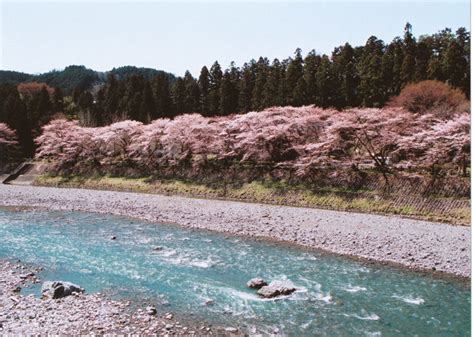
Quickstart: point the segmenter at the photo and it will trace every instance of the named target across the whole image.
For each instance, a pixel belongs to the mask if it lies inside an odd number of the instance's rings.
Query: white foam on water
[[[329,293],[325,294],[323,293],[319,293],[316,295],[316,299],[324,302],[328,304],[331,304],[333,299],[331,295]]]
[[[172,249],[170,250],[165,250],[159,253],[163,256],[166,257],[172,256],[177,254],[176,250]]]
[[[176,251],[173,252],[175,253],[163,256],[167,258],[164,260],[168,263],[176,265],[183,265],[201,268],[210,268],[219,263],[219,261],[209,258],[205,260],[193,259],[192,259],[187,256],[179,256],[174,257],[175,254],[176,256]]]
[[[237,290],[233,288],[225,287],[220,287],[219,289],[226,295],[235,299],[239,299],[247,301],[265,301],[265,299],[260,298],[255,294],[253,294]]]
[[[382,336],[382,333],[379,331],[375,331],[377,332],[367,332],[367,336],[370,337],[378,337]]]
[[[405,296],[393,295],[392,298],[395,298],[409,304],[420,305],[424,303],[425,301],[423,298],[419,297],[412,297],[408,296],[408,297]]]
[[[314,322],[311,320],[307,322],[300,325],[300,327],[304,330],[305,330]]]
[[[367,288],[358,286],[352,286],[350,285],[341,289],[344,290],[344,291],[352,293],[356,293],[360,291],[367,291]]]
[[[373,313],[370,314],[365,316],[361,316],[356,314],[347,314],[343,313],[344,316],[349,317],[353,317],[362,320],[366,320],[375,321],[380,319],[381,318],[377,315]]]
[[[201,268],[209,268],[215,265],[215,262],[207,260],[208,261],[202,261],[198,260],[196,261],[191,261],[187,263],[188,265]]]

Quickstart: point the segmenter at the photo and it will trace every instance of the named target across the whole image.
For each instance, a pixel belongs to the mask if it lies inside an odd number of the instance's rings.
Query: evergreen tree
[[[143,76],[139,75],[133,75],[126,77],[124,81],[123,80],[124,89],[119,102],[119,108],[120,116],[119,120],[123,120],[130,119],[143,122],[147,119],[144,113],[141,108],[142,108],[144,85],[145,80]]]
[[[154,112],[151,117],[152,120],[159,118],[170,118],[174,116],[173,111],[173,103],[171,95],[171,91],[169,78],[163,73],[156,76],[152,81],[152,87],[155,105]]]
[[[83,109],[91,109],[93,106],[93,98],[92,94],[89,91],[85,91],[81,93],[78,99],[78,105]]]
[[[189,71],[186,71],[184,78],[185,93],[184,94],[184,111],[178,113],[193,113],[200,111],[199,101],[200,103],[200,91],[198,83],[194,78]]]
[[[185,109],[185,89],[186,91],[184,79],[180,77],[179,76],[173,86],[172,91],[173,107],[174,115],[178,115],[182,113]]]
[[[389,87],[388,95],[386,96],[398,95],[401,90],[403,85],[402,76],[402,68],[405,55],[403,46],[403,42],[400,38],[396,38],[392,41],[391,45],[393,49],[393,77],[391,81],[392,83],[390,86],[389,82],[385,82],[388,89]]]
[[[299,79],[303,78],[303,59],[301,53],[301,49],[297,48],[295,52],[294,58],[290,60],[286,74],[286,80],[287,88],[289,88],[288,97],[288,101],[290,105],[296,106],[300,106],[304,104],[306,100],[305,93],[302,89],[302,83]],[[298,82],[300,84],[298,87]]]
[[[106,122],[107,118],[106,114],[104,110],[105,102],[105,89],[103,86],[97,93],[96,102],[93,107],[93,114],[95,117],[95,125],[93,125],[97,127],[99,126],[103,126],[107,124]]]
[[[236,112],[237,106],[238,101],[235,101],[235,91],[234,84],[230,73],[227,69],[224,73],[221,84],[219,114],[224,116],[234,112]]]
[[[429,64],[431,56],[431,48],[429,44],[429,40],[421,38],[417,45],[416,50],[415,81],[419,82],[428,79],[428,72]]]
[[[83,91],[78,97],[77,102],[79,109],[78,116],[80,121],[83,126],[97,126],[97,121],[93,113],[93,98],[92,94],[88,91]]]
[[[33,137],[31,132],[32,124],[28,117],[25,103],[21,98],[15,85],[7,84],[0,84],[0,122],[5,123],[12,129],[16,131],[21,148],[24,156],[29,157],[33,155],[35,146],[34,147]]]
[[[212,66],[210,70],[209,93],[209,104],[210,102],[209,111],[211,116],[219,115],[220,95],[220,89],[222,78],[222,71],[220,65],[216,60]]]
[[[152,121],[154,116],[155,105],[152,88],[151,87],[150,81],[146,80],[144,80],[142,96],[140,107],[140,111],[141,121],[148,123]]]
[[[265,83],[263,94],[263,103],[265,107],[278,106],[284,106],[286,101],[284,93],[282,93],[281,88],[282,84],[285,80],[285,71],[284,67],[278,59],[274,59],[271,66],[269,70],[268,79]]]
[[[204,66],[201,70],[198,82],[200,93],[200,110],[201,114],[205,116],[209,116],[210,114],[209,89],[210,91],[210,77],[209,72],[206,66]]]
[[[382,59],[384,52],[384,45],[383,41],[379,40],[375,36],[371,36],[364,47],[360,62],[358,64],[358,72],[360,79],[359,92],[362,105],[367,106],[381,106],[385,101],[385,92],[382,68]]]
[[[121,98],[122,85],[118,82],[114,74],[109,74],[107,78],[107,82],[105,87],[105,91],[104,110],[107,116],[106,123],[109,124],[117,120],[118,120],[119,111],[118,111],[120,96]]]
[[[464,66],[464,74],[463,79],[460,86],[463,91],[468,99],[470,96],[470,33],[466,31],[465,27],[460,27],[456,32],[456,40],[461,49],[463,54],[463,58],[465,59]]]
[[[404,38],[403,43],[404,41],[404,58],[401,70],[401,77],[402,85],[406,85],[406,84],[415,80],[416,62],[416,58],[417,48],[416,41],[412,34],[412,27],[410,23],[407,23],[404,30],[405,30]]]
[[[321,57],[316,54],[315,50],[312,50],[304,59],[304,72],[303,76],[306,84],[307,102],[309,104],[317,104],[318,94],[318,87],[317,80],[316,76],[318,68],[321,62]]]
[[[53,107],[49,93],[45,85],[41,89],[40,93],[35,95],[34,100],[34,109],[40,123],[40,125],[47,123],[50,119],[53,113]]]
[[[464,55],[463,45],[462,47],[456,40],[450,41],[450,43],[444,55],[443,61],[442,65],[445,76],[449,84],[456,87],[463,87],[466,75],[467,65],[467,61]]]
[[[300,77],[293,91],[293,105],[296,106],[301,106],[307,104],[308,100],[307,99],[307,88],[306,83],[304,79],[304,77]]]
[[[245,63],[242,69],[242,73],[241,78],[239,82],[239,110],[242,112],[247,112],[252,110],[252,102],[253,90],[255,83],[255,73],[256,63],[254,59],[249,63]]]
[[[240,76],[239,71],[232,62],[229,70],[225,71],[222,79],[220,95],[220,106],[219,110],[220,114],[224,116],[229,114],[238,112],[238,96],[239,98],[238,85]]]
[[[333,64],[333,71],[335,75],[335,84],[337,88],[334,99],[333,105],[337,108],[342,108],[348,106],[356,106],[358,103],[356,93],[358,83],[358,79],[355,66],[356,62],[354,50],[350,44],[347,43],[343,46],[335,49],[332,56]]]
[[[257,111],[261,110],[265,108],[264,91],[270,69],[269,68],[269,62],[267,58],[260,57],[256,65],[255,83],[253,87],[252,94],[252,101],[251,106],[252,110]]]
[[[57,113],[58,112],[63,112],[64,108],[64,99],[63,94],[60,88],[55,88],[53,95],[53,103],[52,101],[53,107],[53,111]]]
[[[319,66],[316,73],[317,89],[317,105],[326,108],[330,107],[333,103],[336,92],[336,83],[332,71],[332,65],[330,60],[327,55],[323,55]]]

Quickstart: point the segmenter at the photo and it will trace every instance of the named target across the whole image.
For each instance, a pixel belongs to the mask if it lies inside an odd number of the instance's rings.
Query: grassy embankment
[[[243,184],[238,186],[210,185],[176,179],[160,180],[154,180],[150,178],[127,178],[103,176],[86,178],[77,176],[61,177],[42,175],[36,178],[34,185],[61,187],[75,187],[92,189],[126,191],[207,198],[234,200],[282,205],[286,205],[383,214],[391,214],[432,221],[438,221],[462,225],[470,225],[470,209],[468,200],[461,206],[450,207],[450,200],[438,198],[424,198],[421,202],[429,206],[431,202],[433,207],[419,207],[419,201],[414,201],[404,197],[394,198],[382,198],[374,191],[355,191],[339,190],[313,191],[302,185],[298,186],[289,185],[283,182],[255,182]],[[446,203],[448,207],[437,208],[435,204],[440,201]]]

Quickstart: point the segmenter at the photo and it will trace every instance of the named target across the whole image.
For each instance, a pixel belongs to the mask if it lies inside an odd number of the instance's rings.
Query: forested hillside
[[[23,82],[40,82],[61,90],[65,95],[72,95],[75,90],[77,92],[92,91],[94,86],[99,86],[104,84],[108,74],[116,75],[116,79],[122,79],[134,75],[139,75],[149,80],[160,74],[165,74],[172,83],[175,79],[174,75],[163,71],[149,68],[141,68],[133,66],[126,66],[115,68],[106,72],[100,72],[89,69],[84,66],[72,65],[62,70],[53,70],[49,72],[35,75],[12,71],[0,70],[0,84],[19,84]]]
[[[7,84],[0,85],[0,120],[16,131],[26,155],[31,155],[34,150],[32,139],[40,133],[41,126],[59,114],[70,119],[76,119],[84,126],[102,126],[124,120],[132,120],[147,123],[159,118],[169,118],[188,113],[198,113],[206,117],[223,116],[251,111],[260,111],[272,106],[303,106],[312,105],[339,110],[350,107],[382,107],[408,84],[426,80],[438,80],[460,90],[466,97],[470,97],[470,33],[461,27],[454,32],[448,28],[431,35],[425,35],[415,38],[410,24],[406,24],[403,37],[397,37],[387,44],[374,36],[370,37],[364,46],[352,46],[347,43],[334,49],[331,55],[320,55],[313,51],[304,56],[299,48],[292,57],[282,60],[270,60],[263,57],[248,62],[239,67],[233,63],[224,70],[217,61],[208,69],[205,65],[196,79],[187,71],[183,77],[175,77],[168,73],[147,68],[123,67],[114,69],[106,74],[95,72],[82,66],[71,66],[66,69],[28,78],[29,86],[13,84],[24,81],[26,74],[11,72],[0,73],[0,79]]]

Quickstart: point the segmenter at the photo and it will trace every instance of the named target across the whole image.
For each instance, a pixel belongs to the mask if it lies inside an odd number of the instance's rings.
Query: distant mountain
[[[20,72],[12,71],[6,71],[0,70],[0,83],[18,84],[19,83],[27,81],[32,77],[32,75]]]
[[[85,67],[81,65],[71,65],[62,70],[54,70],[46,73],[35,75],[20,72],[0,70],[0,84],[4,83],[17,84],[24,82],[30,82],[34,81],[47,83],[50,87],[58,87],[67,95],[71,94],[76,87],[82,90],[88,90],[97,85],[104,84],[109,73],[116,75],[119,79],[132,75],[141,75],[148,79],[152,78],[159,74],[166,74],[172,82],[175,80],[175,75],[164,71],[150,68],[140,68],[133,66],[126,66],[115,68],[106,72],[99,72]]]
[[[153,78],[160,74],[164,74],[168,75],[170,80],[174,81],[175,77],[174,75],[161,70],[157,70],[152,68],[142,68],[144,67],[139,68],[134,66],[123,66],[118,68],[114,68],[110,71],[105,73],[111,73],[115,75],[120,79],[126,77],[130,75],[141,75],[148,80]]]
[[[100,81],[98,73],[94,70],[88,69],[84,66],[71,65],[62,70],[55,70],[42,74],[33,76],[33,80],[46,83],[52,87],[58,87],[66,94],[70,94],[76,88],[83,90],[89,89]]]

